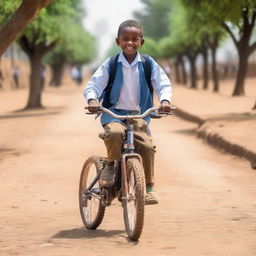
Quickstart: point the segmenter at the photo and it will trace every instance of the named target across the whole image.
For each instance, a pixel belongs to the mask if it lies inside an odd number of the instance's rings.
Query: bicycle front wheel
[[[97,156],[93,156],[88,158],[84,164],[81,174],[80,178],[79,193],[79,204],[81,217],[86,228],[89,229],[96,229],[101,223],[103,219],[105,211],[105,206],[101,202],[101,190],[97,178],[98,173],[102,170],[106,161],[104,161],[101,157]]]
[[[145,183],[144,170],[142,165],[137,158],[129,158],[126,163],[127,179],[127,184],[128,189],[126,197],[127,197],[123,202],[124,216],[124,220],[126,229],[128,236],[131,240],[137,241],[139,238],[142,232],[144,220],[145,190]]]

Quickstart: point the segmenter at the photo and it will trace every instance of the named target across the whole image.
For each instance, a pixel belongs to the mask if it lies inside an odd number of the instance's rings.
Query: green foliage
[[[176,56],[178,54],[179,54],[180,49],[179,47],[180,45],[175,42],[174,38],[173,38],[169,36],[164,38],[159,42],[160,52],[161,53],[160,57],[164,58],[168,58]]]
[[[223,36],[224,32],[220,27],[218,23],[213,19],[209,19],[209,15],[200,9],[200,1],[177,0],[173,0],[173,3],[169,18],[170,35],[160,41],[160,45],[161,53],[162,57],[174,57],[177,55],[185,53],[198,51],[203,44],[206,45],[210,42],[212,37],[217,33]],[[195,4],[192,7],[192,1]]]
[[[158,42],[157,44],[153,39],[149,38],[145,38],[145,40],[144,44],[140,49],[139,51],[144,54],[150,55],[150,56],[154,58],[158,58],[159,56]]]
[[[193,8],[195,12],[196,11],[204,14],[204,16],[208,16],[208,20],[213,20],[219,22],[219,23],[224,22],[230,22],[234,25],[238,27],[240,27],[242,23],[241,24],[242,13],[245,8],[247,8],[249,12],[249,17],[252,13],[254,9],[255,11],[256,5],[256,4],[255,0],[236,0],[235,3],[230,1],[231,0],[213,0],[215,1],[209,0],[182,0],[182,1],[186,7]]]
[[[66,21],[69,20],[71,21],[75,15],[75,11],[72,7],[72,0],[55,0],[45,8],[41,10],[37,18],[28,25],[24,31],[22,35],[26,37],[30,43],[35,44],[44,43],[48,44],[54,41],[59,40],[63,37],[63,24],[66,24]],[[68,31],[64,32],[67,33]]]
[[[22,1],[21,0],[17,0],[7,1],[2,0],[1,2],[0,0],[0,26],[6,22],[15,11],[20,5]]]
[[[167,36],[169,32],[168,29],[169,29],[168,24],[168,17],[170,10],[172,6],[172,0],[140,0],[145,4],[145,8],[144,12],[135,12],[134,14],[137,19],[142,23],[144,30],[144,35],[151,38],[155,40],[159,40],[163,37]]]
[[[81,6],[81,0],[73,0],[71,3],[71,8],[65,12],[69,14],[62,17],[61,15],[59,22],[58,33],[57,35],[60,37],[56,37],[56,34],[51,34],[51,29],[49,31],[49,35],[54,38],[58,39],[58,44],[53,51],[49,53],[46,57],[46,62],[52,65],[59,62],[59,61],[63,61],[68,63],[81,65],[87,63],[93,59],[95,55],[95,45],[94,40],[89,33],[82,27],[81,14],[85,13]]]

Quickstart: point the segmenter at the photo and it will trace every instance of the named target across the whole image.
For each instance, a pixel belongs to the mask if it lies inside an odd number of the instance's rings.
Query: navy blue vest
[[[114,81],[111,90],[105,91],[103,97],[103,107],[105,107],[120,115],[124,115],[129,111],[123,110],[119,110],[115,109],[116,104],[117,104],[120,92],[123,82],[122,62],[118,62]],[[148,82],[147,82],[142,62],[138,62],[139,77],[140,89],[140,102],[139,104],[141,113],[145,112],[147,109],[152,107],[153,105],[153,97],[152,93],[149,88]],[[103,113],[101,117],[101,124],[104,125],[110,122],[121,122],[123,121],[112,117],[109,115],[105,113]],[[150,118],[150,116],[146,116],[145,119],[149,124]]]

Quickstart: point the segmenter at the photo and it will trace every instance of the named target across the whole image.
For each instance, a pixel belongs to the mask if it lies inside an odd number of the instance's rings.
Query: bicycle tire
[[[103,158],[99,156],[91,156],[84,163],[80,178],[79,187],[79,202],[80,214],[85,227],[88,229],[96,229],[101,223],[103,219],[105,211],[105,206],[101,203],[101,199],[99,199],[95,200],[95,205],[94,204],[94,199],[93,201],[91,200],[96,198],[87,199],[89,198],[84,196],[84,192],[90,183],[91,182],[90,177],[90,173],[92,170],[94,177],[93,175],[93,179],[99,171],[103,169],[105,164],[106,164],[106,160]],[[91,210],[92,212],[94,205],[95,209],[94,216],[91,216]],[[95,186],[95,188],[100,190],[100,188],[98,182],[97,182]]]
[[[145,179],[143,166],[137,158],[129,158],[126,163],[127,175],[128,199],[123,201],[124,220],[127,234],[130,239],[134,241],[137,241],[141,235],[143,227],[144,221],[144,217],[145,195]]]

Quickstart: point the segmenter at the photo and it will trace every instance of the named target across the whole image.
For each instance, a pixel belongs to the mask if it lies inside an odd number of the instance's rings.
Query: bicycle
[[[126,137],[123,146],[121,158],[115,162],[116,171],[116,177],[114,185],[111,187],[101,187],[98,182],[101,173],[107,162],[106,158],[99,156],[90,156],[85,162],[80,176],[79,193],[79,201],[80,213],[84,224],[87,229],[96,229],[101,223],[103,219],[106,207],[111,205],[111,202],[117,197],[122,204],[126,231],[130,239],[134,241],[138,240],[142,232],[144,220],[145,190],[145,179],[141,156],[135,152],[134,141],[133,119],[143,118],[150,114],[155,113],[152,117],[155,118],[161,118],[161,115],[167,115],[172,113],[160,112],[155,108],[151,108],[139,115],[117,115],[108,109],[100,107],[98,113],[106,112],[114,117],[125,121],[127,127],[126,130]],[[104,134],[100,134],[99,137],[104,139]]]

